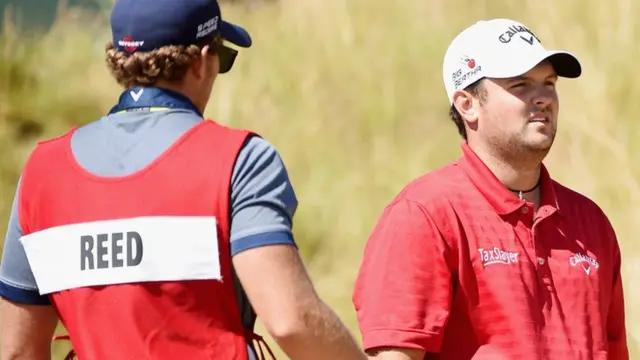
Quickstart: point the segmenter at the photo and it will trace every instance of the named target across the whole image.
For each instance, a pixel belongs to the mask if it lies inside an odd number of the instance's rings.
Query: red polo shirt
[[[543,166],[540,207],[536,213],[532,204],[520,200],[507,190],[467,145],[462,144],[463,155],[458,161],[414,180],[386,207],[367,243],[353,297],[365,348],[388,347],[413,348],[440,354],[439,359],[466,360],[486,360],[515,359],[523,360],[562,359],[570,360],[628,359],[625,328],[620,252],[614,231],[603,211],[588,198],[553,181]]]

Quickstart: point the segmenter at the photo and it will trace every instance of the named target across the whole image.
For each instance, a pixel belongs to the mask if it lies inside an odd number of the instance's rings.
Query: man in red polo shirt
[[[536,360],[551,359],[582,360],[629,359],[626,341],[620,250],[612,226],[603,211],[590,199],[552,180],[542,162],[552,145],[556,132],[559,105],[555,86],[558,77],[577,78],[582,73],[579,61],[570,52],[546,50],[533,32],[524,25],[507,19],[477,22],[459,34],[450,45],[444,58],[443,74],[453,119],[463,139],[461,158],[408,184],[385,209],[366,246],[353,297],[365,349],[374,359],[406,359],[497,360],[501,359]]]
[[[114,80],[124,89],[109,113],[51,139],[41,140],[30,154],[18,180],[0,264],[0,360],[51,359],[51,339],[57,324],[62,322],[79,360],[257,360],[270,351],[254,329],[257,317],[287,358],[294,360],[361,360],[367,357],[334,311],[319,297],[298,252],[292,225],[298,201],[286,167],[277,149],[253,130],[231,128],[203,115],[219,75],[232,70],[239,48],[251,48],[253,40],[245,28],[226,21],[216,0],[116,0],[110,14],[111,40],[106,49],[105,63]]]

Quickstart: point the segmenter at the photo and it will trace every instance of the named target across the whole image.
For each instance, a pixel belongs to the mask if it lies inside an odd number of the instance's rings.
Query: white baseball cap
[[[485,21],[479,21],[464,30],[455,37],[449,46],[444,57],[443,66],[443,78],[446,90],[450,103],[456,90],[460,90],[483,78],[507,78],[519,76],[529,71],[542,61],[548,58],[559,77],[574,78],[580,77],[582,71],[580,62],[574,55],[566,51],[545,49],[536,35],[527,27],[521,23],[508,19],[494,19]]]

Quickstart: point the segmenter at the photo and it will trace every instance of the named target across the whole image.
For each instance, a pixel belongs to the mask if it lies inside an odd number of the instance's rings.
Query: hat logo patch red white
[[[144,44],[144,41],[137,41],[132,38],[134,37],[129,36],[125,36],[120,40],[118,41],[118,45],[123,48],[126,52],[131,53],[135,52],[138,48]]]
[[[465,56],[462,57],[462,62],[467,65],[470,69],[474,69],[476,65],[476,63],[475,59],[469,57],[465,55]]]
[[[467,84],[472,83],[477,76],[482,70],[482,66],[477,63],[475,59],[464,54],[460,59],[465,68],[459,68],[451,75],[454,86],[454,88],[459,89],[463,87]]]

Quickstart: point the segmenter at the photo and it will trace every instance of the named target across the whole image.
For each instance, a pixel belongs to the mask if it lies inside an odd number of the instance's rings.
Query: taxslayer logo
[[[131,53],[135,52],[138,48],[144,44],[144,41],[138,41],[134,40],[131,36],[125,36],[120,40],[118,41],[118,45],[123,48],[125,52]]]
[[[507,265],[515,263],[518,263],[519,252],[505,251],[497,247],[491,249],[487,249],[479,248],[478,251],[480,255],[480,259],[484,267],[494,264],[503,264]]]
[[[580,266],[584,270],[587,275],[590,275],[591,269],[594,268],[597,270],[599,268],[599,264],[597,260],[586,255],[579,253],[569,257],[569,262],[571,266],[575,267]]]

